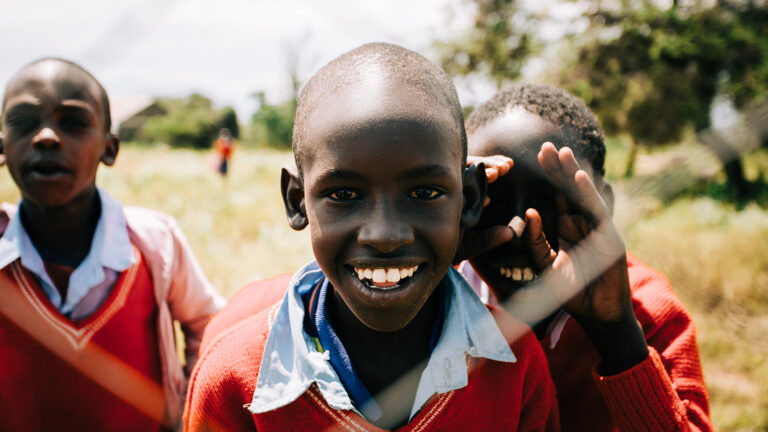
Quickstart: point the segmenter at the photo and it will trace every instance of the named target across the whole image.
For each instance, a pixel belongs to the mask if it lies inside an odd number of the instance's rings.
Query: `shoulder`
[[[177,226],[176,220],[171,216],[158,211],[140,207],[130,206],[125,206],[123,209],[127,224],[130,230],[149,231],[166,231]]]
[[[212,392],[218,394],[223,392],[237,399],[247,398],[252,394],[256,384],[264,348],[270,327],[269,310],[264,310],[259,313],[243,320],[225,330],[210,341],[210,345],[203,351],[190,379],[189,390],[193,398],[197,395],[203,397]]]
[[[228,301],[225,307],[213,317],[206,327],[201,344],[201,350],[205,350],[216,337],[230,328],[262,311],[269,309],[282,299],[286,291],[292,275],[284,274],[267,280],[252,282],[246,285],[234,294]]]

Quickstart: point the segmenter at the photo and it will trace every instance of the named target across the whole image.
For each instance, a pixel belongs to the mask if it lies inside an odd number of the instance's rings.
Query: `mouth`
[[[49,178],[69,174],[71,171],[64,166],[60,164],[53,162],[39,162],[29,166],[26,170],[28,173],[34,175],[38,177]]]
[[[351,267],[352,272],[357,276],[359,280],[369,288],[384,291],[396,289],[408,281],[419,270],[419,265],[413,266],[383,267],[369,267],[355,266]]]

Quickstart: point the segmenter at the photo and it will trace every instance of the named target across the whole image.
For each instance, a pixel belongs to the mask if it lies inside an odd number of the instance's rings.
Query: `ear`
[[[291,167],[283,167],[281,175],[281,191],[289,224],[291,228],[298,231],[302,230],[308,225],[308,221],[305,204],[305,195],[302,181],[296,170]]]
[[[598,190],[604,201],[608,209],[610,215],[613,217],[615,198],[614,192],[610,183],[601,180]]]
[[[115,163],[117,155],[119,151],[119,147],[120,141],[118,136],[111,133],[107,135],[105,146],[105,150],[101,158],[101,162],[108,166],[111,166]]]
[[[464,203],[461,216],[461,223],[463,227],[471,227],[477,224],[481,216],[485,199],[487,195],[487,178],[485,172],[485,166],[482,162],[465,168],[463,174],[463,193]]]

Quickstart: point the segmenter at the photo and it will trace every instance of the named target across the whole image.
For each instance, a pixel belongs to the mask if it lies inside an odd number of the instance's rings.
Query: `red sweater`
[[[142,259],[123,272],[106,300],[93,315],[81,322],[72,322],[60,314],[52,305],[32,275],[16,261],[0,271],[0,399],[0,431],[56,430],[61,431],[104,430],[117,431],[160,430],[163,412],[162,380],[156,328],[157,308],[149,274]]]
[[[208,349],[202,354],[190,380],[184,417],[185,431],[228,431],[232,430],[287,431],[343,430],[348,431],[381,431],[353,411],[337,410],[329,407],[314,385],[293,403],[263,414],[251,414],[246,407],[252,400],[267,337],[278,303],[236,323],[209,342]],[[504,321],[503,327],[520,336],[510,345],[517,358],[517,363],[510,363],[471,359],[471,371],[468,386],[432,398],[410,422],[398,430],[405,431],[440,430],[496,430],[513,431],[558,430],[558,420],[553,390],[547,371],[545,359],[534,335],[522,324],[502,312],[493,311],[495,319]],[[286,278],[278,278],[252,286],[238,294],[238,301],[253,304],[261,304],[260,294],[271,295],[286,292]],[[257,294],[250,298],[245,295],[249,292]]]
[[[610,377],[601,377],[594,371],[600,359],[583,330],[574,319],[569,318],[553,350],[549,336],[541,341],[550,366],[551,375],[557,389],[563,431],[584,431],[712,431],[712,426],[708,416],[708,398],[702,375],[693,322],[688,312],[672,290],[669,281],[660,273],[646,266],[633,257],[628,255],[629,277],[635,314],[645,333],[650,353],[648,359],[631,369]]]

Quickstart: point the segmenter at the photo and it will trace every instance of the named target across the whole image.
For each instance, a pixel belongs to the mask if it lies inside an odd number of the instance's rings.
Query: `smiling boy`
[[[476,233],[494,229],[509,241],[474,256],[461,269],[483,300],[491,303],[508,302],[516,311],[531,318],[546,354],[557,391],[563,430],[581,431],[640,430],[646,431],[711,430],[707,394],[703,381],[692,319],[664,276],[627,254],[611,219],[614,192],[603,177],[605,153],[604,137],[597,118],[579,99],[558,88],[544,85],[518,84],[500,92],[473,112],[467,121],[470,154],[477,156],[504,155],[514,159],[515,166],[488,187],[491,204],[486,208]],[[585,187],[602,198],[591,210],[573,201],[585,192],[558,184],[559,173],[582,171]],[[543,301],[535,293],[547,279],[550,286],[575,286],[567,295],[554,290],[555,303]],[[504,233],[498,226],[509,226]]]
[[[94,184],[99,164],[112,165],[119,150],[119,139],[110,133],[109,101],[105,90],[93,76],[78,65],[62,59],[45,58],[25,66],[7,84],[2,107],[2,150],[8,170],[23,196],[18,207],[4,203],[0,211],[0,373],[0,430],[159,430],[174,426],[180,419],[186,379],[176,352],[173,319],[180,322],[185,334],[187,371],[193,368],[203,327],[222,303],[200,269],[176,223],[167,216],[139,208],[125,208]]]
[[[258,303],[261,294],[276,289],[286,293],[282,301],[218,334],[203,355],[190,383],[185,418],[187,430],[394,430],[544,430],[558,427],[551,384],[540,347],[524,325],[501,313],[491,314],[451,266],[462,227],[473,225],[479,217],[484,199],[485,176],[477,167],[465,168],[466,146],[462,116],[453,85],[444,72],[416,53],[393,45],[369,44],[347,53],[322,68],[302,90],[297,109],[293,145],[298,170],[284,169],[281,184],[289,222],[294,229],[309,227],[316,261],[296,273],[286,289],[284,278],[252,286],[253,297],[238,295],[238,301]],[[502,334],[493,317],[504,323]]]

